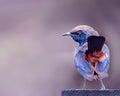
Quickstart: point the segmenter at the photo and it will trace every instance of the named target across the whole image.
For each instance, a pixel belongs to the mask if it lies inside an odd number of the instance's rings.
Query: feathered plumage
[[[70,36],[74,39],[73,40],[79,43],[79,45],[75,50],[74,58],[75,64],[76,67],[79,73],[83,76],[85,80],[88,79],[86,80],[93,81],[91,80],[95,79],[94,75],[97,74],[97,79],[100,80],[102,87],[102,89],[105,89],[105,87],[102,81],[102,79],[108,76],[108,72],[107,74],[110,64],[110,54],[108,46],[102,42],[105,41],[105,38],[100,36],[102,39],[94,39],[98,37],[95,36],[99,36],[98,32],[91,27],[87,25],[80,25],[76,27],[70,32],[66,32],[68,33],[63,34],[63,36]],[[97,63],[94,68],[89,61],[85,58],[85,54],[88,49],[93,51],[98,49],[95,48],[98,48],[99,50],[101,46],[101,51],[103,54],[104,52],[105,58],[105,59],[101,61],[97,62]],[[93,39],[89,38],[90,36],[93,36]],[[90,48],[88,48],[88,43],[89,41],[89,44]],[[90,39],[88,41],[88,38]],[[104,44],[102,45],[101,45],[102,43]],[[97,40],[99,41],[96,41]]]

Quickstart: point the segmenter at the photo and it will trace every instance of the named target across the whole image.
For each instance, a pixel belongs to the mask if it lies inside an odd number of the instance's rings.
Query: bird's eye
[[[70,34],[75,35],[79,35],[79,33],[77,32],[73,32]]]

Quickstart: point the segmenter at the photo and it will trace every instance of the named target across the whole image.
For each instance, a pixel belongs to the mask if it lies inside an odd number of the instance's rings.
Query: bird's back
[[[79,46],[79,47],[75,49],[74,59],[75,63],[75,65],[79,73],[86,79],[90,81],[94,80],[93,79],[94,70],[92,68],[91,64],[86,60],[84,56],[85,55],[85,51],[86,51],[88,47],[86,42],[83,46]],[[104,78],[107,73],[109,67],[110,61],[110,56],[109,49],[105,43],[102,49],[102,50],[106,55],[106,61],[105,59],[102,63],[101,61],[99,65],[98,63],[97,69],[96,67],[97,71],[99,71],[101,73],[100,76],[100,78]]]

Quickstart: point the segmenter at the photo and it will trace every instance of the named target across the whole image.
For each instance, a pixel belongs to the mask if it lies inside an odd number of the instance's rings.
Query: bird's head
[[[87,40],[88,37],[92,35],[99,36],[98,32],[96,31],[91,27],[87,25],[80,25],[78,26],[74,28],[73,28],[71,32],[64,33],[62,36],[71,36],[72,37],[74,41],[78,42],[80,45],[80,46],[84,44]]]

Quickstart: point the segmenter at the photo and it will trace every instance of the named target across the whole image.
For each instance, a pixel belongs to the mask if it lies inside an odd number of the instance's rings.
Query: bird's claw
[[[100,90],[105,90],[106,89],[105,86],[102,86]]]

